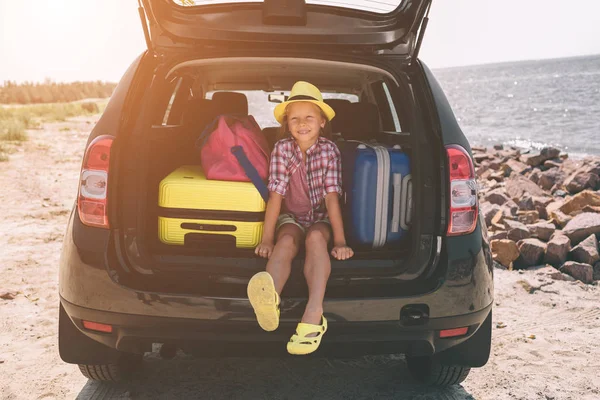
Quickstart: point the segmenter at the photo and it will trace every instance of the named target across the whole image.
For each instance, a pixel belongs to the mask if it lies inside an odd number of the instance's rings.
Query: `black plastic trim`
[[[265,212],[248,212],[219,210],[201,210],[183,209],[159,207],[159,216],[170,218],[191,219],[217,220],[226,221],[255,222],[263,222],[265,217]]]
[[[96,310],[75,305],[61,298],[61,304],[78,327],[82,319],[113,325],[112,334],[100,333],[84,330],[84,334],[105,345],[123,352],[138,353],[150,350],[152,343],[168,343],[183,347],[201,348],[204,355],[256,356],[258,346],[265,346],[271,356],[286,355],[285,344],[296,328],[297,322],[281,321],[278,331],[267,333],[261,330],[254,320],[244,321],[231,321],[219,319],[190,319],[127,314]],[[336,316],[325,313],[329,323],[327,338],[323,343],[317,354],[323,355],[374,354],[407,353],[413,356],[433,355],[464,342],[474,334],[487,318],[492,308],[491,304],[481,310],[468,314],[439,318],[430,318],[425,324],[414,326],[403,326],[399,321],[350,322],[336,321]],[[469,326],[467,335],[455,338],[439,338],[439,330]],[[215,317],[223,311],[215,309]]]

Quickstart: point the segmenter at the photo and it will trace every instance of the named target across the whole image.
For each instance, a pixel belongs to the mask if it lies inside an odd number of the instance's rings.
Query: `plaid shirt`
[[[307,180],[312,209],[307,215],[295,216],[296,220],[302,225],[307,227],[318,221],[322,220],[328,216],[324,199],[328,193],[336,192],[341,195],[342,191],[341,184],[342,180],[341,155],[336,145],[331,141],[320,136],[316,143],[306,151],[307,158],[306,162]],[[287,138],[277,142],[271,155],[268,189],[285,197],[288,187],[290,177],[303,162],[302,151],[293,138]]]

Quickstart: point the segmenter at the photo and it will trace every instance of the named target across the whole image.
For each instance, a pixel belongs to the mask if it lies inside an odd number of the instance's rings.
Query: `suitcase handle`
[[[408,230],[411,223],[412,217],[412,210],[413,206],[412,195],[412,176],[409,174],[403,178],[402,183],[402,188],[403,206],[401,210],[400,225],[403,230]]]
[[[401,197],[402,189],[402,175],[399,173],[393,173],[393,203],[392,201],[393,216],[391,222],[391,232],[395,233],[399,232],[400,226]]]

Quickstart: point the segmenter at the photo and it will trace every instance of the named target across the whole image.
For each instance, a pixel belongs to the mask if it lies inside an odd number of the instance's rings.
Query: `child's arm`
[[[275,238],[275,232],[276,224],[281,208],[283,196],[275,192],[269,192],[269,199],[266,206],[265,217],[262,240],[255,250],[255,253],[260,256],[265,258],[269,258],[273,251]]]
[[[346,245],[341,209],[339,201],[339,194],[336,192],[331,192],[326,195],[325,200],[327,210],[333,233],[333,239],[334,247],[331,252],[332,256],[339,260],[345,260],[351,258],[354,254],[352,249]]]

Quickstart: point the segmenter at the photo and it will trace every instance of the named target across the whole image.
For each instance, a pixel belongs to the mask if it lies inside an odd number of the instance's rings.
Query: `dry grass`
[[[107,105],[106,99],[98,102],[82,102],[66,103],[36,104],[21,106],[0,107],[0,140],[9,141],[27,141],[27,135],[26,130],[38,128],[42,122],[60,122],[65,121],[69,118],[84,115],[93,115],[101,113]]]
[[[2,144],[0,144],[0,162],[5,162],[9,160],[8,155],[7,156],[6,150]]]
[[[103,112],[109,100],[95,100],[93,101],[81,101],[70,103],[35,104],[27,105],[0,106],[0,142],[11,142],[13,146],[28,140],[27,129],[38,129],[43,122],[62,122],[73,117],[95,115]],[[10,147],[0,147],[0,161],[7,161],[10,151]],[[70,128],[63,128],[64,132]]]

